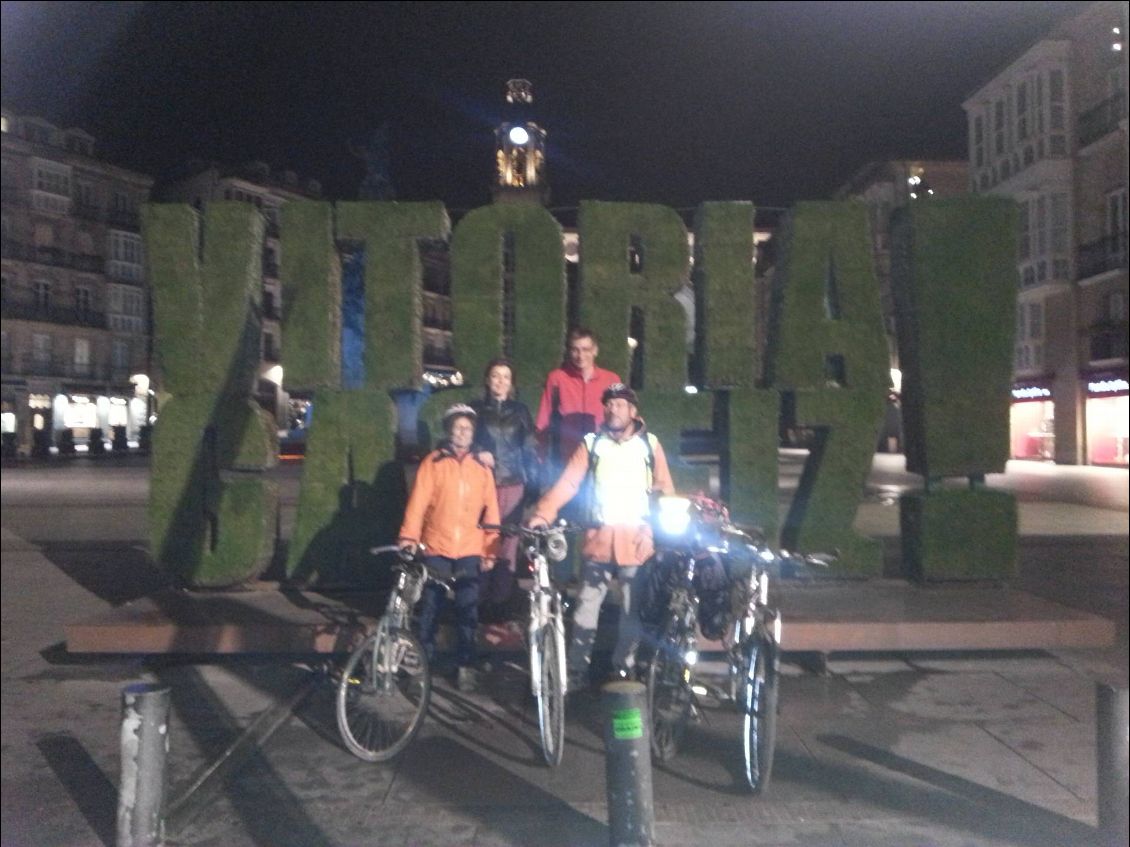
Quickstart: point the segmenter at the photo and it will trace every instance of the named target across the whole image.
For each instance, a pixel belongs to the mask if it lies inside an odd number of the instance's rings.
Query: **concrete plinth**
[[[1108,647],[1114,642],[1115,624],[1110,620],[1044,600],[1024,591],[989,585],[917,585],[891,580],[782,585],[773,596],[783,615],[783,650],[821,652],[963,650],[1017,650]],[[365,593],[326,595],[263,583],[251,590],[194,592],[164,591],[64,627],[69,652],[158,654],[327,653],[346,651],[382,611],[381,597]],[[479,627],[482,650],[520,650],[525,645],[522,625],[493,624]],[[706,642],[705,650],[719,647]]]

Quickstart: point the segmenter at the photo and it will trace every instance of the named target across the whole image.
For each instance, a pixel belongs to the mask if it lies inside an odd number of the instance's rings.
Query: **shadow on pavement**
[[[457,801],[460,811],[475,816],[484,829],[516,844],[537,844],[541,847],[582,847],[608,844],[608,830],[604,824],[576,810],[563,800],[521,778],[456,740],[440,736],[433,736],[417,740],[399,766],[397,784],[409,783],[398,791],[394,785],[393,794],[423,794],[422,798],[401,795],[395,801],[406,802],[427,800],[442,806]]]
[[[528,712],[505,709],[502,714],[493,713],[479,705],[473,697],[466,696],[444,686],[436,686],[434,682],[428,717],[434,720],[452,734],[471,743],[478,743],[482,738],[484,725],[506,730],[530,753],[527,757],[504,751],[496,744],[491,748],[496,756],[518,764],[533,765],[542,763],[542,753],[536,718],[531,722]],[[527,689],[518,696],[529,694]]]
[[[302,804],[259,750],[255,748],[244,762],[232,763],[240,772],[240,779],[232,779],[230,771],[223,780],[209,780],[193,794],[176,817],[167,821],[173,840],[179,830],[183,831],[202,813],[222,787],[226,798],[239,816],[245,830],[257,844],[268,844],[274,847],[332,847],[332,842],[314,823],[305,812]],[[222,701],[194,667],[177,674],[166,670],[158,675],[172,690],[172,706],[180,715],[187,730],[205,754],[207,769],[241,731]],[[169,795],[174,798],[178,792],[174,788]],[[195,776],[187,782],[196,783]]]
[[[105,847],[114,847],[116,840],[116,816],[118,793],[114,784],[103,772],[79,741],[67,733],[45,735],[37,741],[36,745],[54,774],[66,790],[92,830]]]
[[[42,554],[75,582],[101,599],[115,606],[149,595],[172,584],[169,576],[159,571],[149,558],[144,540],[135,542],[126,540],[105,542],[87,541],[68,543],[43,542],[39,544]]]
[[[901,782],[897,783],[850,767],[824,762],[799,770],[809,770],[807,777],[849,798],[860,797],[877,806],[888,806],[921,818],[932,819],[950,828],[960,828],[970,833],[997,838],[1020,838],[1034,847],[1067,847],[1071,845],[1093,845],[1098,837],[1095,829],[1089,825],[1006,794],[845,736],[832,734],[817,736],[820,742],[835,750],[925,783],[924,788]]]

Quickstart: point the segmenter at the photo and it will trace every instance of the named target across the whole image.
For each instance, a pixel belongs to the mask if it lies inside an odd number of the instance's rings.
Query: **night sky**
[[[551,207],[571,207],[582,199],[651,201],[686,209],[706,200],[745,199],[775,207],[827,196],[866,161],[888,158],[966,158],[966,123],[960,103],[1067,15],[1087,5],[1079,2],[527,3],[74,3],[2,2],[2,95],[5,108],[88,130],[97,138],[101,156],[161,178],[193,158],[238,164],[255,158],[321,180],[330,198],[354,198],[365,168],[348,150],[388,123],[392,180],[400,200],[439,199],[455,210],[487,204],[493,168],[493,127],[506,116],[503,95],[507,78],[526,77],[534,84],[533,118],[548,130]]]

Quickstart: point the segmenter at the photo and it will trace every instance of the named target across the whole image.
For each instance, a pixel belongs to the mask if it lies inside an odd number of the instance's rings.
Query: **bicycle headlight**
[[[657,521],[659,530],[665,535],[675,537],[685,535],[691,523],[690,502],[688,498],[664,496],[659,498]]]
[[[566,539],[563,533],[555,532],[546,537],[545,544],[546,557],[553,562],[560,562],[564,560],[568,553],[568,547]]]
[[[684,661],[687,666],[693,666],[697,663],[698,657],[698,651],[692,648],[686,651],[684,655]]]

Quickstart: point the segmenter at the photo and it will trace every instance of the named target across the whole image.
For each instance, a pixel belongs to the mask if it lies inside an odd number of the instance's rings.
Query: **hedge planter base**
[[[919,581],[973,580],[1007,580],[1016,575],[1018,516],[1016,500],[1012,494],[993,490],[962,490],[918,491],[900,497],[900,516],[904,572],[907,578]]]

